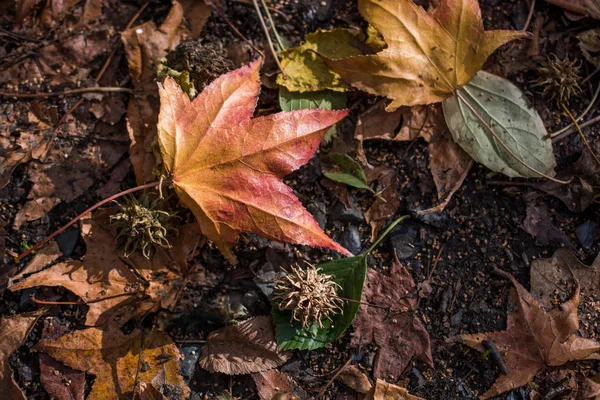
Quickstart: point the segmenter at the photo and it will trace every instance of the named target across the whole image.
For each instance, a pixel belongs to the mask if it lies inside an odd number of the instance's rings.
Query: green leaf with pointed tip
[[[367,180],[362,166],[348,155],[337,153],[332,153],[322,160],[322,172],[324,176],[336,182],[343,183],[356,188],[370,190],[368,191],[374,192],[367,184]]]
[[[480,70],[471,81],[457,91],[471,105],[502,141],[513,153],[529,166],[553,177],[556,164],[551,141],[547,136],[547,132],[539,115],[519,89],[508,80]],[[500,172],[511,177],[539,177],[539,175],[526,168],[507,152],[471,110],[455,95],[442,102],[446,122],[455,142],[461,146],[472,158],[494,171]]]
[[[280,350],[290,350],[294,349],[311,350],[323,347],[337,338],[349,327],[358,311],[367,270],[367,253],[358,256],[331,261],[317,266],[321,273],[334,276],[334,281],[341,286],[338,295],[344,298],[355,300],[356,302],[345,301],[342,312],[334,315],[331,322],[327,320],[323,321],[323,328],[319,328],[316,323],[309,328],[302,329],[301,323],[294,321],[290,323],[291,311],[281,311],[273,304],[272,312],[273,320],[277,329],[277,339]]]

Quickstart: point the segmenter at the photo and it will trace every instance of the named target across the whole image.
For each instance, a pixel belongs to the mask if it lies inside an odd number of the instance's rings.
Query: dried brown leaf
[[[373,387],[373,386],[365,373],[360,370],[357,366],[353,365],[346,365],[335,379],[342,382],[356,392],[364,394],[368,393]]]
[[[26,400],[25,396],[14,380],[12,369],[9,364],[9,359],[12,353],[20,347],[39,317],[43,314],[38,310],[37,312],[22,314],[14,316],[0,318],[0,336],[2,339],[2,344],[0,347],[0,397],[5,399]]]
[[[131,395],[134,391],[139,391],[139,386],[134,389],[134,384],[150,384],[154,378],[161,375],[176,399],[184,399],[190,393],[179,372],[179,351],[168,336],[158,331],[153,331],[145,335],[136,330],[127,336],[113,326],[106,330],[91,328],[72,332],[55,339],[40,341],[33,349],[47,354],[69,367],[95,375],[95,380],[88,400],[115,400]]]
[[[86,380],[85,373],[72,369],[57,361],[45,354],[40,354],[39,358],[40,364],[40,380],[44,388],[53,399],[84,400]]]
[[[271,400],[283,395],[287,396],[287,399],[292,400],[308,400],[312,398],[309,394],[304,391],[296,382],[287,375],[277,370],[270,370],[252,374],[252,377],[255,382],[258,394],[261,400]]]
[[[364,400],[425,400],[417,396],[410,394],[407,389],[393,384],[388,383],[380,379],[377,379],[375,387],[372,390],[365,398]]]
[[[199,362],[201,367],[211,372],[218,372],[231,375],[255,373],[275,368],[284,363],[289,358],[290,352],[282,352],[278,350],[274,327],[271,318],[262,316],[249,319],[223,328],[213,332],[209,336],[206,344],[202,349],[201,357]]]
[[[377,237],[380,228],[387,220],[395,215],[400,204],[400,200],[398,196],[397,189],[399,181],[397,171],[383,166],[372,169],[365,170],[365,174],[369,185],[375,181],[379,182],[375,190],[380,194],[370,207],[364,214],[366,222],[371,226],[371,242],[375,241]]]
[[[491,340],[502,354],[508,371],[508,375],[501,375],[494,384],[481,398],[486,399],[527,384],[535,375],[549,366],[558,366],[570,361],[589,359],[600,349],[600,343],[573,335],[578,329],[577,307],[580,299],[579,285],[576,286],[574,296],[560,307],[547,312],[533,295],[518,283],[513,276],[496,268],[496,272],[512,282],[516,290],[511,292],[508,308],[507,327],[506,331],[464,335],[459,336],[462,342],[482,352],[486,351],[482,341]]]
[[[22,278],[26,275],[38,272],[48,266],[52,263],[62,255],[58,246],[57,242],[51,242],[34,255],[33,259],[17,274],[12,277],[9,282],[9,285]]]
[[[363,302],[376,305],[377,307],[361,304],[360,310],[354,322],[355,330],[352,335],[352,345],[359,345],[368,344],[373,342],[379,346],[374,367],[374,377],[399,377],[414,356],[429,365],[433,366],[429,335],[420,319],[415,313],[417,305],[417,288],[411,276],[396,258],[390,268],[390,275],[386,275],[369,268],[366,281],[363,291]]]

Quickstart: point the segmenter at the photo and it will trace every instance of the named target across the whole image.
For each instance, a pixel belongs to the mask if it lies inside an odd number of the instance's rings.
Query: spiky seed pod
[[[294,320],[301,322],[303,328],[309,327],[316,323],[323,329],[322,319],[327,319],[332,322],[332,316],[342,310],[343,300],[338,297],[337,290],[341,288],[337,283],[332,280],[333,276],[319,273],[320,270],[311,265],[306,270],[296,267],[292,267],[292,271],[284,277],[276,282],[276,286],[273,299],[280,310],[290,310],[292,313],[292,318],[290,322]]]
[[[576,60],[571,60],[567,57],[561,60],[553,54],[553,58],[549,57],[539,70],[539,77],[532,86],[541,88],[543,96],[559,103],[566,103],[570,100],[571,96],[575,95],[581,91],[579,84],[580,79],[579,75],[581,63]]]
[[[170,224],[170,220],[173,216],[172,214],[163,210],[165,204],[163,200],[158,197],[151,202],[148,194],[144,194],[139,200],[132,196],[127,197],[124,204],[119,204],[121,211],[110,217],[111,223],[115,224],[117,233],[116,240],[124,249],[126,258],[139,249],[148,260],[158,247],[171,248],[167,238],[168,233],[176,231]]]

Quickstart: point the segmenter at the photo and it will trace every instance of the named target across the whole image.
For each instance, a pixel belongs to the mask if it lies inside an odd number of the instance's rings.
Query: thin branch
[[[592,99],[586,108],[575,120],[576,123],[582,120],[592,108],[593,105],[598,97],[600,90],[600,83],[598,85]],[[573,122],[567,126],[555,132],[550,133],[548,137],[554,138],[568,131],[575,126]]]
[[[557,6],[569,11],[587,16],[589,16],[589,12],[586,8],[582,6],[577,4],[571,0],[547,0],[545,1],[549,3]]]
[[[580,125],[580,129],[583,129],[590,126],[600,122],[600,115],[597,116],[591,119]],[[562,140],[569,135],[575,131],[566,131],[566,132],[559,136],[552,139],[553,143],[555,143]]]
[[[84,216],[105,204],[125,195],[146,189],[154,187],[160,184],[159,180],[154,182],[132,188],[113,195],[101,201],[90,207],[77,216],[59,229],[18,256],[15,260],[17,263],[25,257],[35,251],[60,234]]]
[[[144,292],[140,291],[135,291],[133,292],[129,292],[116,294],[87,301],[70,302],[66,301],[63,302],[59,301],[50,301],[40,300],[34,297],[31,298],[32,302],[37,304],[48,305],[86,305],[96,303],[103,301],[121,297],[137,295]]]
[[[351,356],[344,365],[337,370],[337,371],[321,390],[319,392],[316,397],[317,399],[322,398],[326,390],[331,384],[340,374],[350,363],[352,360],[352,356]]]
[[[207,0],[205,2],[215,8],[220,16],[230,27],[233,31],[253,49],[256,53],[260,54],[264,60],[264,53],[255,47],[250,40],[245,37],[233,24],[228,18],[223,10],[219,1]]]
[[[273,19],[265,0],[261,0],[262,5],[265,10],[265,14],[266,13],[274,35],[278,44],[279,50],[279,51],[283,51],[285,48],[285,46],[277,30]]]
[[[274,59],[278,67],[282,74],[285,74],[284,69],[281,64],[271,38],[267,27],[259,7],[257,0],[253,0],[256,12],[261,24],[267,38],[268,44],[271,51]]]
[[[31,38],[26,37],[21,35],[7,30],[2,28],[0,28],[0,33],[13,38],[15,39],[32,42],[36,43],[40,43],[41,41],[37,39]]]
[[[65,96],[83,93],[96,92],[121,92],[133,94],[133,90],[128,88],[116,87],[89,87],[87,88],[80,88],[56,92],[34,93],[14,93],[4,92],[0,91],[0,97],[25,98],[45,98],[57,96]]]
[[[572,179],[568,181],[562,181],[554,178],[541,172],[530,166],[526,163],[511,150],[499,137],[496,133],[483,118],[473,107],[462,95],[458,89],[455,94],[459,100],[463,102],[476,117],[485,128],[491,133],[494,138],[510,156],[514,158],[520,164],[526,168],[530,171],[540,176],[557,183],[562,184],[569,184]]]
[[[521,30],[522,32],[526,32],[531,22],[533,15],[535,7],[536,0],[531,0],[531,2],[527,19],[522,29]],[[511,44],[511,45],[502,55],[506,56],[512,52],[518,43],[516,41]]]
[[[577,130],[582,140],[596,162],[600,165],[600,159],[596,156],[591,147],[587,139],[580,128],[580,127],[576,120],[572,114],[569,110],[564,104],[565,103],[560,102],[560,104],[565,112],[569,117]]]

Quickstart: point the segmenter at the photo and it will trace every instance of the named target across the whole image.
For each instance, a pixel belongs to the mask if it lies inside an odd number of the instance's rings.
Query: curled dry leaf
[[[429,335],[420,319],[415,313],[417,306],[417,288],[410,274],[395,258],[390,270],[389,276],[374,270],[369,269],[363,293],[363,303],[354,322],[355,330],[352,336],[352,345],[359,345],[369,344],[373,342],[379,346],[374,366],[374,374],[375,378],[384,377],[399,377],[414,356],[427,364],[433,366]],[[374,304],[378,307],[373,307],[366,304]]]
[[[145,334],[135,331],[128,335],[124,335],[121,330],[114,327],[106,330],[91,328],[72,332],[55,339],[40,341],[33,349],[47,354],[69,367],[95,375],[95,380],[87,400],[116,400],[130,395],[135,391],[139,391],[140,384],[150,384],[156,376],[160,376],[173,394],[175,399],[185,399],[190,392],[179,372],[179,351],[170,338],[161,332],[155,331]]]
[[[373,387],[366,374],[360,370],[357,366],[353,365],[346,365],[335,379],[340,381],[353,390],[358,393],[366,394],[366,393],[370,392]]]
[[[363,17],[381,33],[388,47],[374,55],[358,56],[335,60],[327,59],[328,64],[347,81],[360,90],[394,99],[388,107],[390,111],[404,105],[409,106],[439,102],[453,95],[456,88],[468,83],[479,70],[492,52],[506,42],[527,36],[521,31],[484,31],[478,0],[444,0],[436,2],[437,6],[428,12],[410,0],[358,0],[358,7]]]
[[[210,372],[218,372],[231,375],[255,373],[275,368],[284,363],[289,357],[290,353],[279,351],[277,344],[274,328],[270,317],[261,316],[252,318],[223,328],[210,333],[206,344],[202,349],[199,365]]]
[[[22,314],[10,317],[4,317],[0,318],[0,336],[2,339],[2,344],[0,347],[0,396],[5,399],[26,400],[25,396],[14,380],[12,369],[9,364],[9,359],[12,353],[20,347],[39,317],[43,314],[38,310],[38,312]]]
[[[515,288],[509,297],[507,327],[506,331],[461,335],[460,340],[465,344],[482,352],[486,350],[483,344],[484,340],[491,340],[502,354],[509,374],[499,376],[492,387],[480,398],[487,399],[526,384],[541,371],[550,366],[558,366],[570,361],[590,359],[600,348],[600,343],[593,340],[582,338],[575,335],[579,324],[577,310],[580,299],[579,283],[577,283],[573,297],[559,307],[547,312],[535,297],[519,284],[513,276],[496,268],[496,272],[512,282]]]
[[[368,393],[364,400],[425,400],[420,397],[410,394],[407,389],[393,384],[388,383],[378,378],[375,386],[370,393]]]
[[[282,182],[283,177],[308,162],[318,147],[327,129],[347,115],[347,110],[331,111],[306,109],[252,118],[260,87],[259,74],[260,60],[219,77],[192,101],[170,77],[160,86],[161,106],[158,127],[160,148],[165,168],[172,178],[174,188],[181,201],[193,211],[205,236],[213,241],[231,263],[238,262],[231,250],[241,232],[254,233],[271,239],[300,244],[325,247],[350,256],[348,251],[328,237],[305,209],[289,187]]]
[[[131,141],[129,153],[138,185],[156,180],[153,170],[157,163],[155,151],[157,132],[158,111],[156,105],[158,101],[158,92],[155,81],[157,60],[163,57],[177,46],[187,32],[186,28],[182,25],[184,18],[184,12],[180,3],[174,1],[173,6],[164,22],[157,28],[153,21],[149,21],[141,25],[130,28],[122,33],[122,39],[127,56],[129,69],[135,91],[129,102],[127,113],[127,127]]]
[[[252,374],[252,377],[256,385],[257,391],[261,400],[271,400],[276,399],[283,395],[288,396],[287,399],[292,400],[308,400],[313,398],[307,393],[292,379],[288,375],[276,370],[270,370]]]

